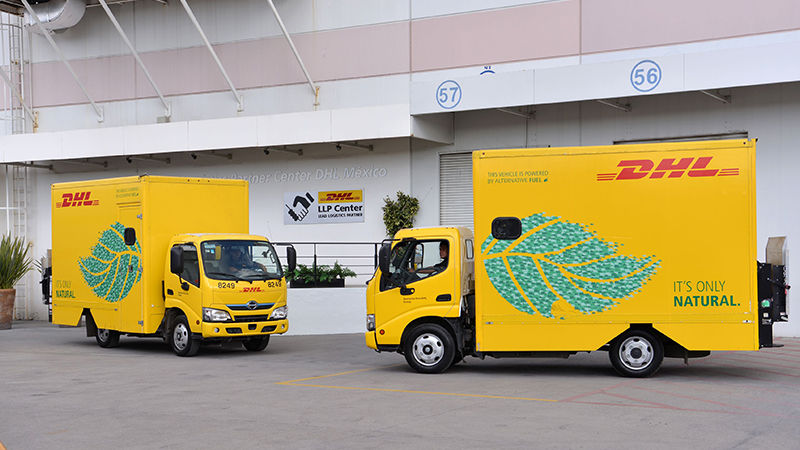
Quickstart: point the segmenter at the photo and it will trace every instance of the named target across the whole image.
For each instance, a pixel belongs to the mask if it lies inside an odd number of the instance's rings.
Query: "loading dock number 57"
[[[461,87],[458,83],[452,80],[448,80],[441,83],[438,87],[436,93],[436,99],[438,104],[445,109],[451,109],[456,107],[460,102],[462,95]]]
[[[643,60],[636,64],[633,68],[630,75],[630,80],[633,87],[640,92],[648,92],[653,90],[660,83],[662,76],[662,72],[660,66],[652,60]]]

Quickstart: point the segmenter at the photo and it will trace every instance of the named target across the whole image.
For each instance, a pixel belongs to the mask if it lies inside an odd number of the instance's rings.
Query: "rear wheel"
[[[412,368],[421,373],[441,373],[451,366],[455,358],[456,352],[454,338],[445,328],[437,324],[428,323],[416,326],[409,333],[404,344],[404,352],[406,360]]]
[[[187,320],[185,316],[177,316],[172,332],[170,334],[170,344],[175,354],[179,356],[194,356],[199,350],[200,342],[192,337],[192,333]]]
[[[663,359],[664,351],[662,342],[650,332],[643,330],[630,330],[617,338],[610,348],[609,355],[612,365],[620,375],[628,377],[646,377],[652,375],[659,369]]]
[[[102,329],[98,328],[96,334],[96,340],[99,346],[105,348],[109,348],[118,346],[120,337],[120,333],[118,331],[106,329]]]
[[[263,351],[268,345],[270,338],[269,334],[266,336],[251,338],[242,342],[244,348],[250,351],[254,352],[259,351]]]

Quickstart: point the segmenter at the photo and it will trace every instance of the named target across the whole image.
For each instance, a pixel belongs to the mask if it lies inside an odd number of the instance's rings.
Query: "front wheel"
[[[610,360],[614,368],[620,375],[628,377],[647,377],[653,374],[659,369],[663,360],[664,352],[662,341],[649,332],[644,330],[630,330],[617,338],[611,346],[609,353]]]
[[[179,316],[176,321],[171,334],[170,335],[170,344],[175,354],[179,356],[194,356],[199,351],[200,343],[198,340],[193,339],[191,330],[189,326],[188,321],[185,316]]]
[[[409,365],[419,373],[442,373],[451,366],[455,358],[456,352],[454,339],[449,331],[437,324],[428,323],[416,326],[409,333],[404,344],[404,354]]]
[[[270,338],[269,334],[267,336],[251,338],[244,341],[242,341],[243,347],[249,351],[255,352],[258,351],[263,351],[268,345]]]
[[[120,338],[120,334],[118,331],[106,329],[102,329],[98,328],[96,334],[96,340],[99,346],[105,348],[109,348],[118,346]]]

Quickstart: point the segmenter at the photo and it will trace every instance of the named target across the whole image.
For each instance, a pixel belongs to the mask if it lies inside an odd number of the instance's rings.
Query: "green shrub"
[[[400,191],[397,191],[397,200],[393,200],[388,196],[384,198],[383,215],[383,219],[388,237],[393,237],[400,229],[413,227],[414,218],[419,209],[419,202],[417,198],[407,195]]]
[[[356,273],[350,269],[339,265],[337,260],[332,267],[325,265],[321,265],[317,266],[317,277],[316,281],[323,282],[328,282],[337,279],[343,279],[347,277],[356,277]],[[297,280],[306,284],[313,284],[315,280],[314,268],[302,264],[298,264],[294,272],[286,272],[286,280]]]

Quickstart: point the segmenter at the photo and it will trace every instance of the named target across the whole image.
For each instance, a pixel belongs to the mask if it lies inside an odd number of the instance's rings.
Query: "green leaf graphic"
[[[610,309],[639,292],[655,273],[660,261],[653,256],[637,257],[620,255],[618,251],[619,244],[603,240],[585,226],[540,213],[522,219],[522,235],[516,240],[495,240],[490,234],[481,246],[485,268],[494,287],[501,296],[519,311],[531,314],[540,313],[543,317],[553,318],[553,306],[556,302],[565,301],[582,314],[592,314]]]
[[[91,256],[78,261],[84,280],[97,296],[109,302],[118,302],[126,297],[135,283],[140,280],[141,274],[138,270],[141,253],[141,248],[138,241],[132,246],[127,246],[124,241],[124,226],[117,222],[103,232],[98,242],[92,250]],[[130,266],[134,270],[129,270]]]

